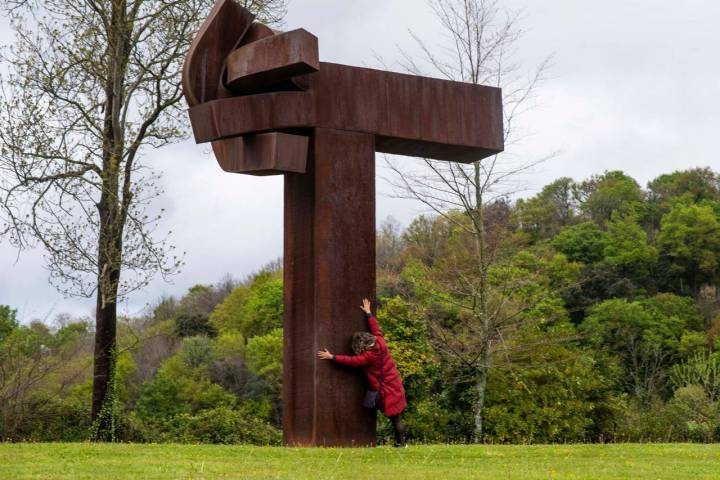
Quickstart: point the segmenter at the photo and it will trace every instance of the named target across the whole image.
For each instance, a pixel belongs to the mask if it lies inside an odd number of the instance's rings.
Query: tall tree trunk
[[[97,296],[93,388],[92,409],[93,429],[91,433],[91,439],[97,441],[113,441],[115,437],[115,425],[114,412],[115,390],[116,342],[116,301],[105,302],[105,294],[99,290]]]
[[[473,440],[474,443],[482,443],[483,425],[483,419],[485,398],[488,370],[486,367],[481,367],[478,371],[478,373],[475,385],[477,396],[474,408],[474,420],[475,426]]]
[[[473,443],[482,443],[483,435],[483,424],[485,409],[485,392],[487,388],[487,379],[490,369],[487,365],[487,360],[486,355],[483,355],[482,363],[478,369],[475,379],[475,392],[477,396],[475,399],[475,404],[473,410],[475,417],[475,430],[473,433]]]
[[[98,277],[92,411],[93,428],[91,439],[99,441],[115,441],[114,403],[115,399],[115,375],[117,339],[117,302],[122,260],[122,241],[126,211],[121,206],[120,193],[120,175],[124,149],[124,129],[120,115],[124,101],[129,45],[129,36],[127,20],[127,2],[123,0],[113,0],[108,35],[109,42],[106,53],[107,65],[107,76],[105,86],[105,113],[103,133],[103,165],[102,192],[98,207],[100,226],[98,241]]]
[[[479,282],[477,309],[476,313],[481,326],[480,355],[475,387],[477,395],[474,411],[475,427],[473,439],[475,443],[480,443],[482,439],[483,427],[483,414],[486,388],[489,365],[489,354],[491,345],[490,314],[488,307],[488,278],[486,233],[484,213],[484,188],[480,168],[480,161],[474,163],[475,210],[469,212],[473,222],[475,233],[474,237],[476,251]]]
[[[91,439],[97,441],[115,441],[115,432],[114,404],[115,400],[115,372],[117,352],[117,297],[121,268],[122,236],[122,225],[118,225],[118,203],[113,199],[112,186],[117,190],[117,181],[110,180],[109,191],[104,192],[99,207],[101,221],[98,256],[98,283],[96,305],[96,321],[92,410],[93,429],[91,433]]]

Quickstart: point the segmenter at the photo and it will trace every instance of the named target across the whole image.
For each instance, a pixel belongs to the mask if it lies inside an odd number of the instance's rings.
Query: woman
[[[405,447],[405,432],[404,425],[401,419],[401,414],[407,406],[403,385],[395,363],[389,352],[376,318],[371,311],[369,299],[363,299],[363,304],[360,308],[364,311],[367,317],[370,332],[357,332],[353,334],[352,341],[353,356],[335,355],[325,349],[316,353],[321,360],[331,360],[343,365],[354,367],[363,367],[371,389],[380,393],[383,413],[389,418],[395,431],[396,447]]]

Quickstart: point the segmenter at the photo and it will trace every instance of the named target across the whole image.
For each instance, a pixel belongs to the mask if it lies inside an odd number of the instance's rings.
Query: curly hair
[[[355,332],[352,337],[352,349],[355,354],[359,355],[368,350],[374,346],[376,341],[375,336],[367,332]]]

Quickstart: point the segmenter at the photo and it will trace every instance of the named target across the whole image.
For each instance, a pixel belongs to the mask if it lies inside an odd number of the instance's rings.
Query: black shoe
[[[394,446],[394,448],[406,448],[408,447],[406,443],[395,443]]]

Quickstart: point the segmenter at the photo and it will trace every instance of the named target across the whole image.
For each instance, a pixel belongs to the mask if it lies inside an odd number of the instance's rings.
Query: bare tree
[[[113,439],[113,387],[118,301],[144,286],[158,273],[164,277],[177,273],[183,261],[164,237],[156,234],[161,212],[151,210],[151,201],[161,193],[157,174],[140,162],[146,148],[158,148],[187,137],[188,131],[181,91],[180,72],[185,54],[194,34],[212,6],[210,0],[46,0],[8,0],[3,5],[16,35],[13,45],[4,51],[2,58],[9,70],[0,83],[0,231],[19,249],[41,246],[45,252],[51,281],[63,295],[96,297],[96,315],[92,417],[98,440]],[[243,0],[244,5],[256,11],[264,21],[278,22],[285,13],[285,0]]]
[[[437,161],[424,159],[420,168],[403,166],[387,160],[393,174],[390,183],[395,186],[400,197],[418,200],[471,240],[470,257],[463,260],[473,267],[467,271],[467,263],[457,262],[442,282],[459,302],[468,315],[465,328],[460,331],[434,330],[445,350],[472,368],[478,397],[475,406],[475,441],[480,442],[482,435],[482,417],[488,372],[491,367],[493,346],[503,338],[502,334],[525,307],[507,310],[518,283],[491,288],[489,276],[492,268],[499,260],[499,239],[490,233],[499,226],[488,214],[507,197],[516,192],[518,176],[546,158],[517,162],[508,153],[467,164]],[[519,27],[519,13],[502,10],[499,0],[428,0],[449,43],[432,47],[420,35],[412,34],[422,54],[417,58],[403,50],[401,65],[412,74],[434,74],[450,80],[501,87],[503,91],[505,146],[509,150],[522,139],[518,123],[520,116],[532,106],[535,93],[549,66],[550,58],[546,58],[528,75],[519,65],[512,62],[515,47],[523,32]],[[466,346],[458,349],[458,339]]]

